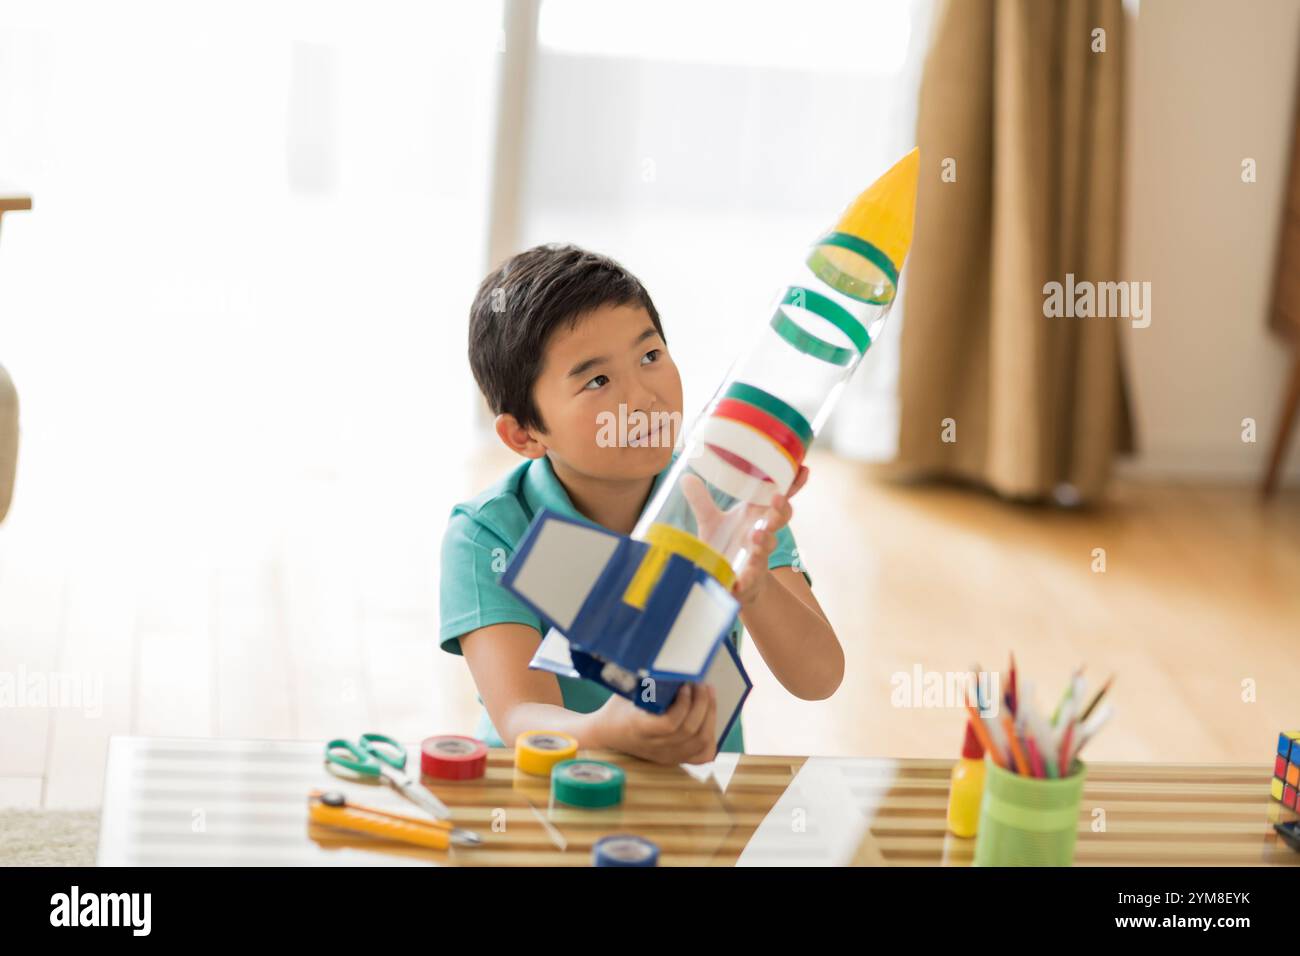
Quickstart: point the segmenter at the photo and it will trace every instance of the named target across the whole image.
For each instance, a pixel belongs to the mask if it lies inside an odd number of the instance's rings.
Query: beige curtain
[[[1070,484],[1084,500],[1101,496],[1116,452],[1131,450],[1130,425],[1119,354],[1119,318],[1045,318],[1044,283],[1067,280],[1103,282],[1137,279],[1119,275],[1124,59],[1124,23],[1120,0],[953,0],[940,6],[922,80],[918,116],[918,138],[923,160],[915,241],[909,260],[901,347],[899,464],[908,470],[977,481],[1010,498],[1039,498]],[[955,160],[955,182],[942,181],[943,159]],[[1095,29],[1104,30],[1105,52],[1093,52]]]
[[[18,398],[12,382],[4,367],[0,365],[0,522],[4,519],[8,511],[12,498],[17,458],[17,448],[19,433]]]

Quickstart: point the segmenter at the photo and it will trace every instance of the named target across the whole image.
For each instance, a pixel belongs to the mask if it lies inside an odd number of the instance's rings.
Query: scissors
[[[407,755],[404,747],[392,738],[379,734],[364,732],[356,743],[342,738],[331,740],[325,747],[326,762],[368,777],[377,777],[391,786],[412,802],[439,820],[451,817],[451,810],[434,795],[405,773]]]

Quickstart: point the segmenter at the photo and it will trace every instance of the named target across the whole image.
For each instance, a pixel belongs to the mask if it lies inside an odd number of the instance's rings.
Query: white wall
[[[1289,171],[1300,20],[1300,3],[1295,0],[1142,0],[1131,44],[1126,278],[1152,282],[1152,323],[1147,329],[1125,328],[1125,345],[1140,453],[1128,470],[1144,475],[1256,481],[1262,476],[1273,438],[1289,361],[1284,345],[1267,328],[1276,243]],[[1294,438],[1286,472],[1292,484],[1300,477],[1300,437]],[[1241,164],[1246,156],[1257,160],[1257,183],[1242,183]],[[1258,422],[1257,443],[1242,443],[1242,418]]]
[[[675,361],[682,372],[686,422],[708,401],[732,361],[748,347],[771,315],[772,297],[798,272],[808,244],[835,221],[843,207],[914,144],[915,84],[926,42],[929,2],[827,0],[805,7],[737,0],[702,6],[686,32],[666,17],[661,0],[595,4],[542,6],[540,47],[530,93],[521,245],[568,240],[613,256],[639,276],[656,302]],[[891,458],[898,428],[895,395],[898,323],[892,320],[851,383],[825,433],[827,444],[853,454]],[[566,15],[548,29],[547,12]]]

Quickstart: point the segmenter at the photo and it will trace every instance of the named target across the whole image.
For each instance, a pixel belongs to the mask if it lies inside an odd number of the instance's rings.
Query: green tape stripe
[[[811,312],[825,319],[845,334],[853,342],[859,353],[864,354],[872,346],[870,336],[866,328],[846,309],[832,299],[813,290],[792,286],[787,291],[781,304],[791,304]]]
[[[870,243],[848,234],[833,232],[825,235],[815,243],[807,261],[809,268],[823,281],[842,294],[863,302],[876,305],[888,304],[894,297],[897,286],[897,271],[887,255]],[[841,270],[827,259],[822,250],[822,246],[835,246],[852,251],[866,258],[880,269],[889,282],[889,288],[882,293],[876,291],[877,287]]]
[[[778,311],[774,316],[770,324],[780,337],[799,351],[812,357],[839,366],[846,366],[851,363],[855,356],[854,350],[837,346],[819,338],[806,331],[782,312]]]
[[[830,232],[817,241],[815,245],[828,245],[840,247],[856,253],[867,259],[880,268],[893,285],[897,286],[898,272],[888,255],[872,244],[858,237],[846,233]]]
[[[724,397],[733,398],[754,406],[766,412],[785,424],[797,434],[805,447],[811,446],[814,437],[811,426],[801,413],[777,397],[756,387],[743,382],[733,382],[724,393]]]

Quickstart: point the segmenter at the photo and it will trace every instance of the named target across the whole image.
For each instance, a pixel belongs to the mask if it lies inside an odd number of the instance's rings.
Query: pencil
[[[1034,777],[1040,778],[1045,776],[1042,759],[1034,737],[1030,734],[1026,734],[1026,744],[1031,770]]]
[[[1083,666],[1076,669],[1072,678],[1067,684],[1066,688],[1051,717],[1051,724],[1056,725],[1063,707],[1071,697],[1075,686],[1075,679],[1082,674]]]
[[[1011,752],[1018,772],[1026,777],[1030,775],[1026,758],[1018,740],[1009,714],[1003,713],[1002,718],[1002,725],[1009,739]]]
[[[970,714],[970,722],[975,735],[987,753],[991,755],[994,763],[1001,767],[1005,765],[1000,755],[980,717],[973,705],[968,704],[967,708]]]
[[[979,710],[983,711],[985,707],[983,696],[980,691],[979,682],[979,675],[981,672],[980,666],[977,661],[971,668],[972,682],[974,688],[976,699],[976,704]]]
[[[1060,751],[1060,773],[1062,778],[1069,777],[1071,764],[1069,760],[1070,749],[1075,725],[1072,720],[1067,726],[1062,741]]]
[[[1079,717],[1080,722],[1085,721],[1097,706],[1110,687],[1114,679],[1114,674],[1107,680],[1092,700]]]

